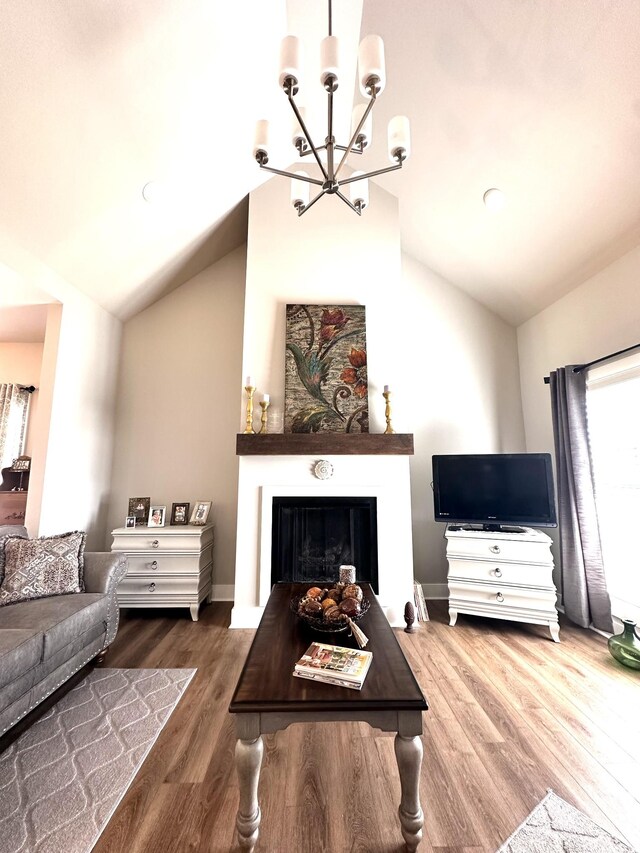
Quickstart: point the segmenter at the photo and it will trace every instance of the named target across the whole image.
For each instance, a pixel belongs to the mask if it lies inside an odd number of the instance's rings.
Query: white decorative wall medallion
[[[333,465],[329,461],[325,460],[319,460],[314,467],[314,473],[317,478],[321,480],[325,480],[332,477],[334,472]]]

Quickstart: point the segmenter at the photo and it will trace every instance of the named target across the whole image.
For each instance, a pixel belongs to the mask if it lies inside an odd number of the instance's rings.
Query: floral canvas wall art
[[[283,429],[287,433],[304,433],[324,431],[355,433],[369,431],[365,306],[303,305],[297,304],[286,306],[285,416]]]

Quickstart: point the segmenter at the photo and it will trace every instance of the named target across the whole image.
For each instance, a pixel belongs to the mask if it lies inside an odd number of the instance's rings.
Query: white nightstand
[[[126,553],[128,560],[128,571],[118,588],[118,600],[120,607],[189,607],[192,619],[197,622],[200,603],[212,592],[212,561],[213,525],[197,526],[186,525],[157,528],[142,527],[130,528],[117,528],[111,532],[114,538],[111,551]]]
[[[556,606],[556,589],[552,580],[553,560],[550,550],[551,538],[538,530],[525,528],[523,533],[508,533],[458,529],[446,531],[447,546],[450,625],[455,625],[458,613],[463,613],[547,625],[555,642],[559,642],[559,627]]]

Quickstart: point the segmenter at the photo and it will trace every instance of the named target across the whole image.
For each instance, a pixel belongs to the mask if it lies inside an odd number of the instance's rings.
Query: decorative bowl
[[[322,633],[338,633],[350,630],[350,626],[348,622],[341,624],[337,624],[328,622],[322,619],[298,612],[300,601],[307,596],[304,594],[295,596],[291,600],[290,605],[290,609],[300,620],[308,625],[315,630]],[[352,617],[352,622],[358,622],[366,613],[371,605],[365,595],[360,603],[361,607],[361,613],[356,617]]]

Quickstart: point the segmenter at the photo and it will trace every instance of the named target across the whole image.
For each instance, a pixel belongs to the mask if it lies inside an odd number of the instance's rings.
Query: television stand
[[[480,525],[466,524],[458,525],[454,524],[450,524],[447,529],[453,531],[463,530],[466,531],[478,531],[504,533],[512,533],[517,534],[526,533],[530,528],[511,526],[496,524],[484,524]]]
[[[490,531],[449,527],[446,532],[447,546],[450,626],[455,625],[459,613],[484,616],[547,626],[554,641],[559,643],[559,628],[556,607],[556,591],[552,576],[553,560],[550,550],[551,538],[537,529],[524,528],[524,532]]]

